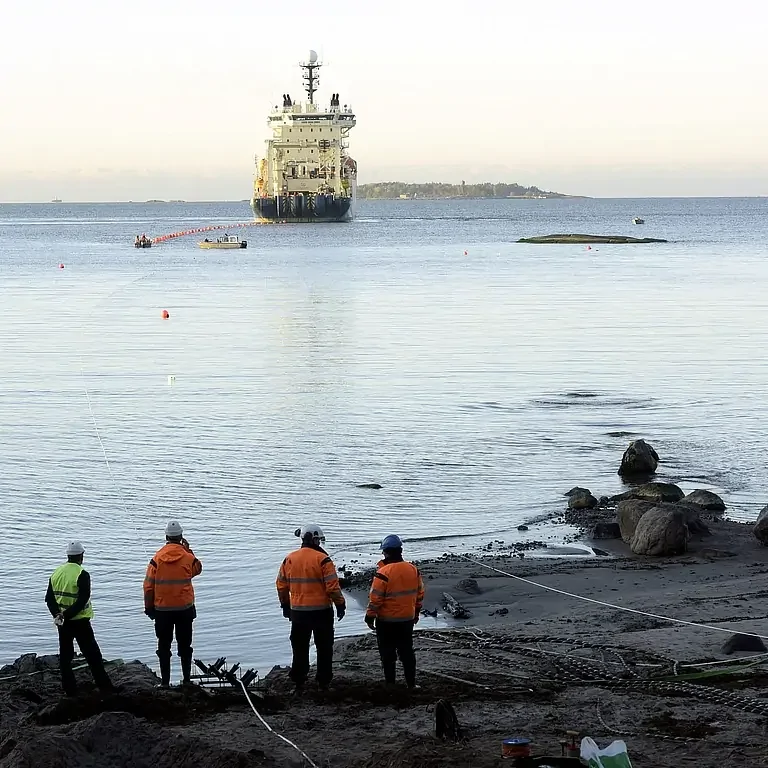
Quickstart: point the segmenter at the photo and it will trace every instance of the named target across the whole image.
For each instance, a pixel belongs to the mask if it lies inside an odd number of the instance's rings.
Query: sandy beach
[[[445,627],[418,631],[419,691],[383,688],[374,635],[368,633],[336,643],[334,684],[327,694],[309,688],[301,697],[293,696],[285,668],[274,669],[260,684],[255,704],[270,725],[301,748],[317,766],[382,768],[393,766],[496,766],[512,762],[501,759],[501,740],[516,736],[531,738],[534,755],[559,756],[566,729],[605,743],[624,738],[634,767],[768,765],[765,743],[768,706],[764,657],[749,665],[750,653],[725,654],[722,648],[733,632],[767,634],[764,605],[768,552],[757,543],[750,526],[711,518],[709,536],[693,538],[685,555],[672,558],[635,557],[622,542],[598,542],[603,555],[537,559],[525,553],[458,556],[421,564],[427,588],[425,609],[439,611]],[[61,699],[56,671],[0,681],[0,767],[152,766],[156,768],[308,765],[296,751],[264,728],[236,689],[212,695],[196,690],[156,691],[154,673],[137,662],[112,667],[113,678],[125,688],[107,699],[92,691],[75,701]],[[452,703],[464,738],[458,744],[435,739],[435,707],[440,699]],[[496,573],[489,566],[546,586],[626,608],[729,630],[721,631],[677,624],[580,600]],[[470,611],[469,619],[451,619],[441,608],[445,591]],[[347,583],[348,599],[365,600],[365,576]],[[19,665],[3,669],[1,678],[21,670]],[[80,673],[85,691],[91,683],[87,671]],[[37,669],[56,661],[37,659]],[[20,667],[36,669],[29,658]]]

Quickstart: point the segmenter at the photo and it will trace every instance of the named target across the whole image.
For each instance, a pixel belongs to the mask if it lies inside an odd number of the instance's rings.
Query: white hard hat
[[[316,538],[323,542],[325,541],[325,536],[320,526],[311,523],[309,524],[304,524],[296,533],[302,540],[310,534],[312,538]]]
[[[73,541],[68,544],[66,551],[66,556],[76,556],[84,554],[85,550],[81,542],[77,541]]]
[[[181,537],[183,533],[183,529],[179,522],[173,520],[168,522],[165,531],[166,536],[175,538],[177,537]]]

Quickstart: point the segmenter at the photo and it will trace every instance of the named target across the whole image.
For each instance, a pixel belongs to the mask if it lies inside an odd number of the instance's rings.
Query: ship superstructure
[[[353,217],[356,193],[357,173],[356,162],[347,154],[349,133],[356,124],[355,116],[349,104],[342,105],[338,93],[333,93],[328,106],[320,106],[315,100],[321,66],[316,53],[311,50],[308,60],[300,64],[307,101],[295,103],[288,93],[283,95],[282,106],[275,106],[268,119],[273,135],[266,143],[266,156],[256,159],[256,174],[252,207],[256,217],[263,220],[303,222],[346,221]]]

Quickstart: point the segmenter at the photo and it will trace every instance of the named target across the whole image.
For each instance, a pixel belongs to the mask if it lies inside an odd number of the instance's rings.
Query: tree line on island
[[[402,199],[423,198],[428,199],[465,198],[526,198],[531,199],[554,198],[566,198],[571,196],[560,193],[542,190],[535,186],[525,186],[515,183],[494,183],[486,182],[475,184],[467,184],[463,181],[458,184],[436,182],[424,183],[382,182],[359,185],[358,196],[365,199]]]

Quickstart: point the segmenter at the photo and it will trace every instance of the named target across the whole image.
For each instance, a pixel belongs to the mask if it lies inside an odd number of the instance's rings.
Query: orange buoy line
[[[185,230],[158,236],[151,239],[152,245],[180,237],[185,236],[209,232],[217,230],[226,230],[246,227],[269,223],[265,221],[251,221],[242,223],[234,223],[223,225],[212,225]]]

